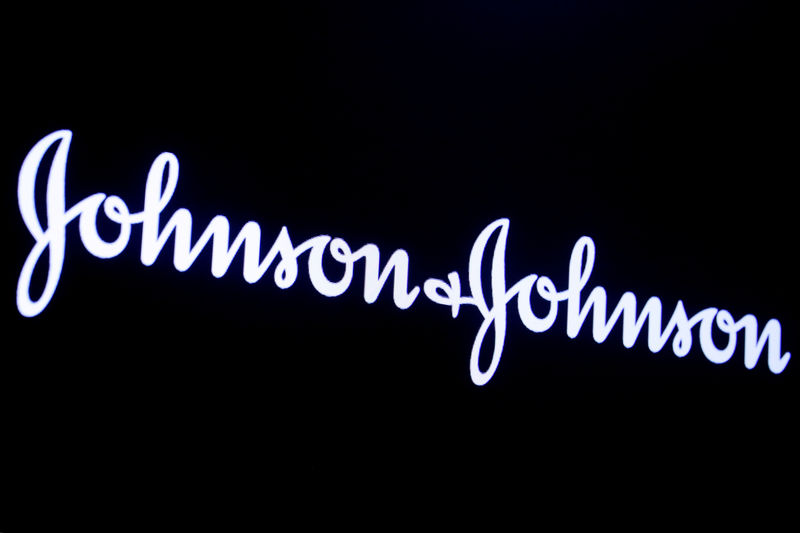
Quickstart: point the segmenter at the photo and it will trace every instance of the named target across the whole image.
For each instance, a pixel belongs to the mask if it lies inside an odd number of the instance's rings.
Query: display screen
[[[792,169],[788,35],[785,18],[758,3],[551,3],[472,2],[441,5],[305,5],[254,12],[192,14],[166,10],[92,18],[69,11],[33,17],[3,38],[8,59],[2,151],[5,345],[1,358],[4,487],[16,511],[60,501],[80,517],[84,499],[130,514],[130,495],[145,492],[170,501],[235,502],[242,515],[258,515],[270,489],[303,506],[348,499],[338,490],[346,480],[389,494],[410,483],[442,489],[507,486],[513,480],[534,481],[556,500],[581,485],[602,505],[614,500],[604,483],[615,478],[634,495],[665,494],[674,483],[723,498],[757,489],[780,499],[782,482],[796,472],[797,326]],[[35,512],[22,513],[20,525],[42,518]]]

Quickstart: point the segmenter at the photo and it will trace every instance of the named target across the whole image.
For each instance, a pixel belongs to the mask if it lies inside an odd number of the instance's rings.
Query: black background
[[[2,130],[4,347],[0,365],[4,489],[9,531],[107,516],[125,523],[168,510],[172,519],[251,518],[267,524],[288,509],[301,521],[327,515],[319,505],[345,516],[362,516],[378,502],[387,519],[453,501],[450,518],[500,514],[489,497],[512,495],[532,516],[564,509],[570,518],[601,509],[616,518],[644,508],[657,521],[705,507],[717,518],[765,517],[791,508],[796,490],[796,370],[794,361],[777,377],[768,371],[765,352],[755,370],[745,370],[741,350],[725,365],[713,365],[695,347],[687,357],[622,346],[619,330],[598,346],[585,328],[575,341],[566,337],[563,308],[555,327],[543,334],[528,333],[512,312],[503,359],[490,384],[478,388],[469,381],[469,352],[481,320],[475,308],[464,308],[457,319],[421,295],[409,310],[396,310],[387,291],[371,306],[361,299],[359,270],[347,294],[331,300],[315,293],[305,274],[286,292],[275,287],[269,274],[255,286],[244,283],[235,266],[219,281],[210,275],[207,253],[185,274],[174,271],[169,244],[152,268],[138,262],[139,230],[119,257],[103,261],[88,255],[71,225],[61,283],[44,313],[28,320],[17,313],[13,297],[19,272],[32,243],[16,208],[16,177],[26,152],[45,134],[64,127],[74,132],[67,170],[67,205],[98,191],[121,196],[133,210],[140,209],[148,166],[162,150],[178,155],[182,177],[168,211],[187,206],[199,227],[223,213],[235,229],[252,219],[261,224],[266,245],[284,224],[296,243],[321,233],[342,237],[354,248],[372,241],[386,254],[400,247],[409,252],[413,284],[457,270],[465,281],[469,251],[478,232],[498,217],[509,217],[508,280],[543,273],[564,288],[571,246],[583,234],[595,239],[598,259],[589,286],[604,285],[614,303],[624,291],[663,298],[667,313],[682,299],[689,315],[709,306],[782,322],[784,351],[797,350],[792,132],[794,123],[788,15],[762,2],[472,2],[386,5],[382,3],[274,6],[250,10],[135,8],[80,12],[43,9],[7,20],[3,39],[5,107]]]

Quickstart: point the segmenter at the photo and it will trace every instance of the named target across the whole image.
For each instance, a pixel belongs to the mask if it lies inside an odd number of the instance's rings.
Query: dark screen
[[[609,509],[646,504],[668,515],[685,506],[736,505],[759,493],[775,512],[785,508],[797,462],[795,360],[777,375],[768,370],[766,348],[754,369],[746,370],[741,346],[724,365],[708,362],[697,342],[686,357],[650,352],[643,333],[632,348],[623,347],[620,327],[596,344],[588,320],[575,340],[567,337],[563,302],[554,326],[542,334],[527,331],[511,303],[503,355],[492,381],[477,387],[469,377],[470,350],[483,319],[475,307],[463,306],[457,318],[422,295],[405,311],[392,304],[390,281],[372,305],[362,299],[364,269],[356,265],[352,286],[340,297],[328,298],[313,290],[303,258],[297,282],[285,291],[275,286],[272,269],[255,285],[243,281],[239,256],[223,278],[213,278],[208,250],[184,273],[173,268],[171,239],[151,267],[140,262],[141,227],[135,226],[128,247],[114,259],[100,260],[84,250],[76,221],[68,225],[63,273],[52,301],[38,317],[24,318],[13,303],[18,276],[34,241],[18,213],[16,189],[20,165],[33,144],[56,129],[72,130],[65,194],[68,207],[95,192],[118,195],[134,210],[141,210],[148,168],[160,152],[173,152],[180,161],[180,182],[161,223],[180,206],[191,210],[195,239],[215,215],[226,215],[235,233],[248,221],[259,222],[265,251],[285,225],[296,244],[320,234],[343,238],[354,249],[373,242],[384,260],[397,248],[408,252],[410,285],[458,271],[464,286],[472,243],[487,225],[504,216],[510,220],[506,258],[508,285],[534,272],[565,288],[573,245],[589,235],[598,247],[589,287],[604,286],[612,308],[625,291],[662,300],[667,318],[680,300],[690,315],[710,307],[781,323],[783,352],[797,350],[794,215],[790,41],[787,16],[759,2],[698,2],[452,2],[434,5],[311,5],[202,12],[159,9],[78,13],[67,7],[19,18],[3,38],[6,60],[2,151],[5,345],[1,359],[4,484],[14,525],[92,519],[102,510],[123,521],[166,509],[179,517],[247,517],[269,525],[275,512],[296,504],[310,518],[323,502],[359,516],[356,498],[404,502],[409,494],[475,494],[452,513],[469,516],[490,495],[510,491],[537,512],[590,502]],[[101,217],[97,230],[111,241],[117,228]]]

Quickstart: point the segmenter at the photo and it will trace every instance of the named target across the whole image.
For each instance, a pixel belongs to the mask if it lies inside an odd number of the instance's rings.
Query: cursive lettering
[[[249,284],[257,283],[273,267],[273,281],[281,290],[290,288],[298,277],[300,257],[307,253],[306,265],[310,282],[317,292],[329,298],[344,294],[352,284],[356,262],[364,261],[363,300],[373,304],[392,276],[392,300],[398,309],[410,309],[421,291],[416,285],[409,289],[409,256],[405,250],[395,249],[381,269],[379,247],[368,243],[354,251],[344,239],[321,234],[294,245],[286,226],[280,228],[265,256],[261,254],[262,228],[256,221],[246,222],[232,241],[229,219],[222,215],[215,216],[193,242],[193,216],[187,208],[177,208],[162,225],[162,218],[174,194],[179,180],[179,163],[175,154],[164,152],[154,159],[147,176],[142,210],[134,213],[120,197],[96,192],[67,209],[65,197],[66,165],[73,132],[61,129],[44,137],[28,152],[19,171],[18,202],[22,220],[35,242],[20,271],[16,296],[18,311],[25,317],[37,316],[47,307],[57,290],[66,254],[66,233],[68,225],[77,218],[80,238],[84,248],[99,259],[110,259],[122,253],[129,244],[132,226],[142,224],[140,259],[144,266],[153,265],[171,238],[173,242],[173,266],[182,273],[190,268],[206,247],[211,246],[211,274],[218,279],[226,274],[238,252],[242,251],[242,277]],[[476,307],[483,319],[472,344],[469,366],[471,380],[479,386],[489,382],[497,370],[506,342],[509,304],[516,298],[516,311],[523,325],[532,333],[544,333],[554,326],[560,309],[566,310],[566,335],[576,339],[587,320],[591,322],[591,336],[596,343],[604,343],[616,325],[621,324],[623,347],[632,348],[642,332],[646,332],[648,350],[656,354],[671,340],[672,353],[683,358],[691,351],[695,328],[703,355],[714,364],[727,363],[734,355],[742,331],[745,368],[753,369],[766,347],[768,369],[776,375],[784,370],[792,355],[781,350],[781,323],[775,319],[768,320],[759,335],[757,318],[750,313],[736,321],[728,310],[707,307],[690,317],[679,299],[665,326],[662,300],[653,295],[637,311],[638,299],[632,292],[625,292],[609,315],[607,291],[599,285],[586,292],[595,261],[595,242],[588,236],[581,237],[574,245],[569,261],[567,287],[559,292],[551,278],[531,273],[508,287],[505,261],[510,221],[503,217],[486,226],[474,241],[467,265],[467,294],[462,294],[462,283],[457,271],[450,272],[445,280],[431,278],[424,281],[422,291],[432,303],[450,307],[452,317],[456,319],[463,305]],[[47,175],[44,223],[37,212],[35,200],[36,180],[45,153],[54,147],[55,153]],[[31,278],[45,252],[49,252],[45,287],[37,298],[31,295]],[[106,241],[98,234],[97,221],[102,205],[103,215],[120,228],[114,241]],[[345,269],[338,279],[331,279],[322,264],[327,256]],[[489,333],[492,337],[488,366],[480,362]],[[483,289],[484,263],[488,267],[489,293]],[[724,347],[716,346],[712,329],[727,341]]]

